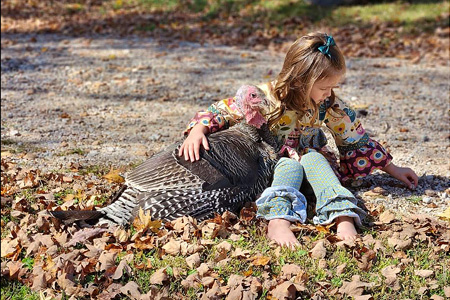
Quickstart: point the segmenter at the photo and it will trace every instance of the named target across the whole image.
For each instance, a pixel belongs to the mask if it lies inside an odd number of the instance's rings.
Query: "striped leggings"
[[[357,206],[357,200],[352,193],[342,186],[325,157],[321,154],[317,152],[311,152],[302,156],[300,162],[290,158],[281,158],[275,167],[274,178],[271,187],[266,189],[256,202],[258,209],[257,216],[268,220],[277,218],[281,218],[294,222],[298,221],[304,223],[307,217],[306,208],[307,206],[306,199],[299,190],[304,179],[307,180],[312,187],[317,200],[316,205],[316,214],[313,218],[313,223],[324,225],[332,223],[335,218],[342,216],[354,217],[355,225],[361,226],[361,221],[366,215],[365,211]]]

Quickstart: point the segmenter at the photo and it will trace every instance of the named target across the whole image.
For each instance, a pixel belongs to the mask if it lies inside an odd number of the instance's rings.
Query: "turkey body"
[[[77,218],[75,214],[69,216],[68,212],[51,212],[54,216],[64,220],[98,219],[98,224],[106,223],[110,224],[127,225],[137,216],[141,208],[145,211],[150,211],[151,219],[160,219],[164,221],[169,221],[185,215],[191,216],[200,221],[214,216],[214,213],[221,213],[227,210],[237,213],[247,201],[254,201],[257,195],[270,185],[275,165],[277,161],[277,146],[274,138],[270,133],[266,124],[259,129],[242,122],[228,129],[214,133],[208,136],[210,150],[201,149],[200,160],[195,162],[185,161],[183,157],[178,157],[178,150],[181,143],[175,144],[150,158],[128,174],[126,178],[125,185],[110,205],[93,212],[92,217],[85,217]]]

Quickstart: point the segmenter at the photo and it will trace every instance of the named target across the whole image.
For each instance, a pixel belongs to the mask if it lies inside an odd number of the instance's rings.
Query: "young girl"
[[[331,36],[321,33],[312,33],[297,39],[289,49],[284,61],[283,67],[276,80],[260,86],[271,101],[271,110],[269,122],[271,130],[283,144],[280,153],[282,157],[276,166],[272,186],[266,190],[256,202],[258,209],[258,216],[269,220],[268,237],[281,245],[294,246],[299,243],[290,229],[291,222],[306,222],[306,200],[299,190],[304,177],[311,185],[317,199],[314,223],[323,225],[335,222],[338,236],[342,239],[354,238],[357,234],[356,227],[360,225],[366,213],[356,205],[357,199],[339,182],[364,177],[376,169],[381,169],[403,182],[411,189],[417,186],[418,178],[414,171],[409,168],[402,168],[393,164],[391,155],[377,142],[369,138],[353,110],[335,96],[333,90],[343,78],[346,70],[344,57]],[[208,151],[207,134],[232,126],[242,118],[233,106],[233,98],[214,103],[206,111],[197,113],[188,126],[185,132],[188,136],[180,148],[179,155],[188,160],[194,161],[199,159],[199,150],[202,145]],[[333,157],[326,149],[327,140],[320,126],[326,126],[332,133],[340,153],[340,166],[333,167]]]

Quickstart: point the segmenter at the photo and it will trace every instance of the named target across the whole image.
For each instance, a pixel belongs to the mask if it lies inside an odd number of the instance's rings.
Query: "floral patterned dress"
[[[327,127],[332,133],[339,152],[339,164],[333,166],[338,177],[342,182],[363,177],[378,169],[382,169],[391,162],[392,157],[381,144],[370,138],[357,117],[356,112],[341,100],[337,96],[333,104],[327,99],[319,105],[318,117],[316,117],[315,123],[311,126],[312,113],[308,112],[301,117],[294,111],[286,111],[285,115],[270,129],[283,145],[280,151],[281,156],[293,158],[299,161],[304,154],[313,151],[321,152],[331,162],[336,161],[327,148],[327,139],[322,128]],[[185,132],[186,135],[194,125],[200,123],[208,127],[211,133],[227,128],[240,121],[243,117],[234,104],[234,98],[228,98],[212,104],[206,111],[198,112],[190,122]],[[270,94],[268,84],[259,86],[266,94],[271,102],[271,106],[274,110],[279,104]],[[346,114],[341,115],[332,109],[338,109]]]

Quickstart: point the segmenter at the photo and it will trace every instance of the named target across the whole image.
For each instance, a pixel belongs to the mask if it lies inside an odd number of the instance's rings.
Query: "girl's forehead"
[[[334,86],[340,82],[343,78],[343,75],[333,75],[335,76],[330,76],[316,81],[315,84],[322,86]]]

